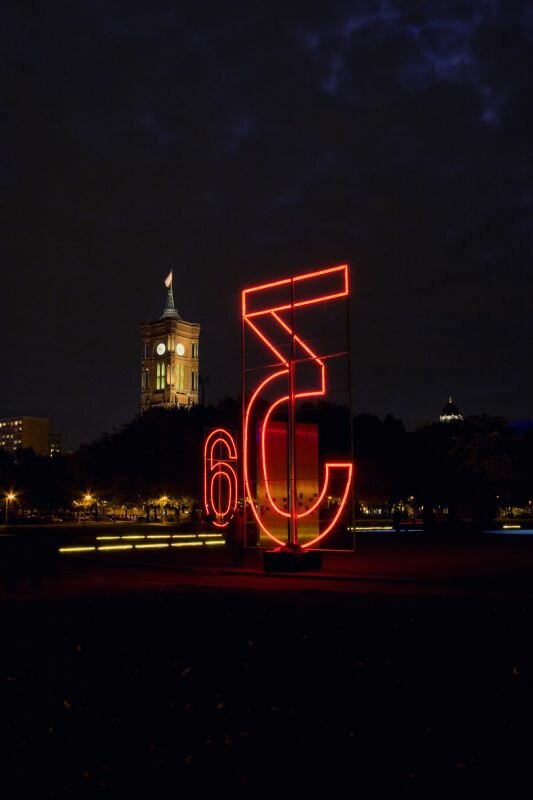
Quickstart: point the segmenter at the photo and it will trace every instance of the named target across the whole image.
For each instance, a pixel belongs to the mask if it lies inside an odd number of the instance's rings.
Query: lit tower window
[[[158,362],[156,368],[156,390],[160,390],[165,389],[166,383],[166,368],[164,362]]]

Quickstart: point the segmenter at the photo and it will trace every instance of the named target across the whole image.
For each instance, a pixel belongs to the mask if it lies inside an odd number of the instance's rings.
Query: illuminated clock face
[[[177,355],[182,356],[185,354],[185,348],[183,344],[182,343],[178,343],[176,347],[176,351]]]
[[[157,355],[161,356],[165,354],[166,348],[164,343],[160,342],[161,343],[158,343],[156,347],[156,351]]]

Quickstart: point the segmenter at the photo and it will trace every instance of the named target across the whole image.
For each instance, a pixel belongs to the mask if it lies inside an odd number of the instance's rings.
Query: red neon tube
[[[280,316],[280,312],[291,311],[295,308],[345,297],[349,292],[349,276],[347,264],[298,276],[245,289],[242,293],[242,320],[273,354],[281,368],[263,380],[255,390],[245,409],[243,424],[243,470],[245,490],[254,517],[260,529],[280,546],[286,544],[268,530],[257,511],[251,490],[248,469],[250,426],[256,404],[264,390],[273,386],[275,381],[282,378],[284,385],[289,375],[289,363],[260,328],[261,317],[267,316],[283,329],[319,368],[320,376],[320,388],[294,393],[294,399],[326,395],[326,364],[291,328]],[[320,277],[338,273],[342,283],[339,290],[313,297],[309,296],[302,300],[247,310],[247,300],[250,295],[282,286],[290,287],[295,282],[313,281]],[[343,494],[336,513],[319,535],[303,546],[307,548],[321,540],[333,529],[346,505],[353,476],[353,465],[349,463],[326,462],[324,481],[317,500],[304,512],[294,512],[294,517],[298,519],[307,516],[317,509],[326,495],[335,471],[342,470],[345,474]],[[290,518],[290,513],[279,508],[273,500],[269,482],[266,451],[266,433],[271,415],[282,404],[289,401],[290,395],[282,394],[264,410],[260,431],[260,461],[268,499],[275,513],[285,518]]]

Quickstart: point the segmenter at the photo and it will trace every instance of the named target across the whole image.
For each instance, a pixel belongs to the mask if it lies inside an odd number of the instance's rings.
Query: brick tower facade
[[[199,347],[200,325],[183,320],[175,307],[172,286],[172,272],[165,282],[167,289],[166,304],[161,318],[153,322],[142,323],[141,411],[154,406],[183,406],[188,407],[198,403],[199,375]]]

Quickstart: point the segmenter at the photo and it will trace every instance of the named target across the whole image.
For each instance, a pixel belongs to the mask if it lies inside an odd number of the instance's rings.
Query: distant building
[[[55,433],[49,433],[49,452],[50,456],[59,455],[61,452],[61,438],[59,434]]]
[[[173,407],[189,407],[198,403],[199,379],[199,346],[200,324],[184,321],[175,307],[172,283],[172,272],[165,282],[167,289],[166,303],[160,319],[142,324],[141,411],[154,406]]]
[[[20,416],[10,418],[0,419],[0,448],[4,448],[8,453],[14,453],[18,450],[32,448],[37,455],[50,455],[49,428],[49,418]]]
[[[444,407],[440,416],[440,422],[445,423],[455,422],[459,421],[463,421],[463,417],[460,412],[456,404],[453,403],[451,395],[448,402]]]

